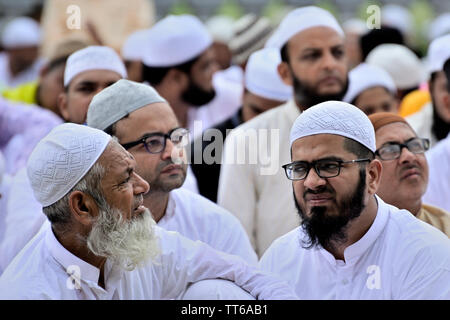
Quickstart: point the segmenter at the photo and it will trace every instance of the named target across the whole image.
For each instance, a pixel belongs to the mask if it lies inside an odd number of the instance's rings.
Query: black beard
[[[210,102],[215,97],[216,93],[214,89],[207,91],[201,88],[197,85],[196,85],[192,79],[193,78],[190,78],[189,85],[187,89],[183,92],[182,97],[183,100],[188,103],[194,107],[199,107],[204,105]]]
[[[330,216],[326,211],[327,207],[313,207],[311,210],[311,216],[307,217],[300,206],[294,194],[294,201],[299,214],[302,219],[301,226],[307,236],[301,242],[301,246],[306,249],[310,249],[320,244],[324,249],[333,249],[337,244],[341,244],[347,242],[347,229],[349,222],[360,216],[361,213],[364,208],[364,193],[366,185],[365,179],[366,175],[365,170],[360,169],[359,181],[354,193],[341,202],[337,204],[338,216]],[[325,187],[313,192],[309,191],[311,193],[319,193],[324,192],[327,187]],[[327,190],[330,194],[334,194],[333,190]]]
[[[342,100],[346,93],[348,88],[348,79],[346,79],[345,85],[341,91],[335,94],[331,94],[321,95],[316,92],[315,89],[305,84],[300,82],[298,78],[291,72],[293,79],[294,98],[297,104],[303,111],[317,104],[327,101],[331,100],[342,101]]]
[[[433,106],[433,117],[432,132],[437,139],[439,141],[447,137],[447,136],[450,131],[450,124],[440,117],[437,111],[435,106]]]

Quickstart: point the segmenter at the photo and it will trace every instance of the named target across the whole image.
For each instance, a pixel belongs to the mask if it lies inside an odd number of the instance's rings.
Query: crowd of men
[[[38,53],[43,40],[39,23],[28,17],[13,18],[1,33],[0,74],[0,299],[450,299],[450,17],[434,26],[426,57],[421,60],[408,41],[405,29],[386,20],[378,29],[369,29],[363,21],[353,19],[341,25],[333,14],[314,5],[291,9],[276,26],[266,18],[248,14],[236,21],[222,18],[205,23],[192,14],[169,15],[145,28],[136,28],[116,49],[91,23],[87,28],[92,40],[64,36],[45,39],[53,48],[47,58]],[[51,14],[58,15],[59,5],[55,5]]]

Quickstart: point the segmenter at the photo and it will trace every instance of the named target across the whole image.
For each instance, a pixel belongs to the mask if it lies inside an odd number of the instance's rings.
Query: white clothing
[[[199,281],[192,284],[188,287],[182,297],[183,300],[255,300],[254,297],[236,285],[232,282],[227,280],[217,279],[208,279]]]
[[[175,232],[169,232],[155,226],[159,239],[160,253],[155,262],[131,271],[123,271],[108,259],[104,267],[104,281],[106,290],[98,285],[100,270],[77,257],[63,247],[54,236],[51,228],[47,227],[35,236],[11,263],[0,278],[0,299],[97,299],[101,300],[120,299],[173,299],[181,296],[189,283],[207,279],[220,278],[231,280],[258,299],[295,299],[295,295],[285,282],[281,282],[277,278],[265,274],[255,267],[249,266],[241,258],[218,252],[200,241],[194,242]]]
[[[184,182],[181,188],[188,190],[195,193],[199,194],[198,186],[197,184],[197,180],[189,164],[187,167],[186,177]]]
[[[189,128],[191,141],[194,141],[205,130],[229,118],[236,113],[242,104],[243,86],[243,79],[241,84],[233,79],[233,73],[235,78],[239,74],[233,69],[234,72],[219,71],[214,74],[213,79],[213,85],[216,92],[216,95],[212,101],[205,105],[200,107],[190,107],[187,116],[187,128]],[[201,125],[195,125],[195,121],[201,121]]]
[[[320,246],[309,249],[301,248],[301,241],[305,235],[301,226],[276,240],[260,260],[260,267],[265,271],[274,272],[291,283],[300,299],[450,299],[450,240],[439,230],[416,218],[409,212],[385,203],[377,196],[378,205],[377,215],[370,228],[360,240],[345,249],[344,253],[345,261],[335,259],[333,255]]]
[[[435,146],[425,153],[428,162],[429,170],[429,177],[427,190],[422,199],[424,203],[436,206],[450,212],[450,133],[446,138],[438,142]]]
[[[13,259],[38,232],[45,222],[49,223],[45,215],[42,211],[42,205],[36,199],[27,175],[26,167],[18,171],[16,175],[13,177],[11,182],[5,210],[2,215],[2,227],[3,235],[0,242],[0,276]]]
[[[228,136],[225,143],[218,188],[218,204],[233,213],[242,223],[258,256],[261,256],[274,240],[299,225],[299,219],[292,195],[292,185],[281,166],[291,162],[289,141],[291,128],[296,118],[300,115],[300,111],[292,99],[286,103],[276,108],[269,110],[234,129]],[[239,145],[240,136],[249,135],[257,129],[258,142],[243,145]],[[245,156],[245,164],[237,164],[239,159]],[[251,159],[257,160],[250,164]],[[269,143],[273,139],[274,143]]]
[[[0,55],[0,86],[8,87],[13,88],[21,84],[34,81],[38,79],[40,70],[45,63],[43,59],[37,59],[28,69],[24,70],[14,77],[12,77],[9,67],[9,61],[7,53],[2,52]]]
[[[7,206],[7,201],[11,183],[12,179],[12,177],[8,174],[3,174],[3,177],[0,177],[0,242],[1,244],[4,238],[6,225],[5,223]],[[2,272],[2,270],[1,265],[0,267],[0,276]],[[0,253],[1,255],[1,250]]]
[[[437,142],[436,138],[432,132],[433,116],[433,106],[431,101],[423,106],[420,110],[409,116],[405,118],[405,119],[414,130],[419,138],[426,138],[430,139],[430,148],[434,146]]]
[[[160,226],[172,231],[177,231],[190,239],[204,241],[215,249],[240,256],[248,263],[257,264],[257,257],[253,251],[246,235],[238,221],[234,221],[232,215],[208,200],[186,189],[183,184],[182,188],[172,191],[166,214],[159,222]],[[2,215],[4,236],[0,242],[0,275],[13,259],[37,233],[44,226],[49,222],[42,210],[42,206],[36,199],[26,172],[26,168],[22,168],[12,180],[5,215]]]
[[[230,213],[204,197],[182,189],[177,189],[170,192],[169,200],[165,214],[159,222],[158,220],[158,226],[170,231],[175,231],[192,240],[199,240],[208,244],[217,250],[240,256],[249,264],[257,264],[258,259],[252,247],[245,231],[239,221]]]

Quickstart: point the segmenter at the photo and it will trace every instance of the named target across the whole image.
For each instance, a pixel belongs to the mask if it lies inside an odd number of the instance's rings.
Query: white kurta
[[[240,256],[249,263],[257,264],[257,257],[252,248],[246,234],[238,220],[228,212],[205,198],[183,188],[172,191],[166,215],[158,224],[170,231],[177,231],[190,239],[204,241],[215,249]],[[0,220],[4,233],[0,246],[0,275],[12,260],[37,233],[44,223],[49,224],[40,204],[36,199],[26,172],[26,168],[22,168],[13,179],[8,198],[7,209]]]
[[[303,230],[299,227],[276,240],[260,260],[262,270],[274,272],[291,283],[300,299],[450,299],[450,240],[439,230],[416,218],[410,213],[387,204],[377,197],[379,206],[375,220],[364,236],[358,241],[347,248],[344,253],[345,261],[336,259],[327,251],[321,247],[307,250],[301,247],[300,242],[304,235]]]
[[[424,203],[430,204],[446,210],[450,212],[450,133],[446,138],[440,141],[426,153],[429,169],[429,177],[427,190],[422,199]]]
[[[104,276],[106,290],[98,285],[100,270],[80,259],[65,249],[56,239],[49,226],[35,236],[12,262],[0,278],[0,299],[144,299],[171,299],[180,297],[189,283],[205,279],[220,278],[231,280],[258,299],[291,299],[296,297],[287,284],[274,277],[264,274],[255,267],[250,266],[238,257],[218,252],[200,241],[194,242],[174,232],[169,232],[156,226],[160,241],[161,253],[155,263],[130,271],[123,271],[108,260],[105,265]]]
[[[167,230],[176,231],[188,238],[194,240],[201,240],[216,249],[228,253],[238,255],[250,264],[257,264],[258,259],[251,245],[247,235],[239,220],[230,213],[204,197],[182,189],[177,189],[170,192],[169,202],[164,217],[158,222],[158,226],[162,227]]]
[[[295,120],[300,114],[299,109],[292,100],[276,108],[267,111],[233,130],[228,136],[225,143],[218,188],[218,204],[231,212],[240,220],[248,234],[251,242],[260,257],[274,240],[299,225],[299,217],[296,210],[293,198],[291,181],[288,180],[281,166],[291,161],[289,140],[290,130]],[[239,139],[245,135],[251,136],[254,132],[257,137],[257,142],[239,145]],[[240,165],[238,157],[244,157],[245,163]],[[256,159],[253,164],[249,163],[251,159]]]

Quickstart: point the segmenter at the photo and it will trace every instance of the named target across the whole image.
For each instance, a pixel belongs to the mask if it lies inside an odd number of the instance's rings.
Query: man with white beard
[[[10,264],[0,279],[0,298],[5,299],[168,299],[181,297],[189,284],[202,280],[219,278],[232,281],[241,288],[233,286],[239,297],[250,298],[246,292],[259,299],[288,299],[296,297],[287,284],[248,265],[240,258],[216,251],[204,243],[192,241],[174,232],[168,232],[156,226],[148,209],[143,206],[143,195],[149,191],[149,186],[135,171],[136,163],[132,155],[104,132],[85,126],[67,123],[56,127],[38,144],[29,159],[27,170],[34,192],[51,224],[32,239]]]

